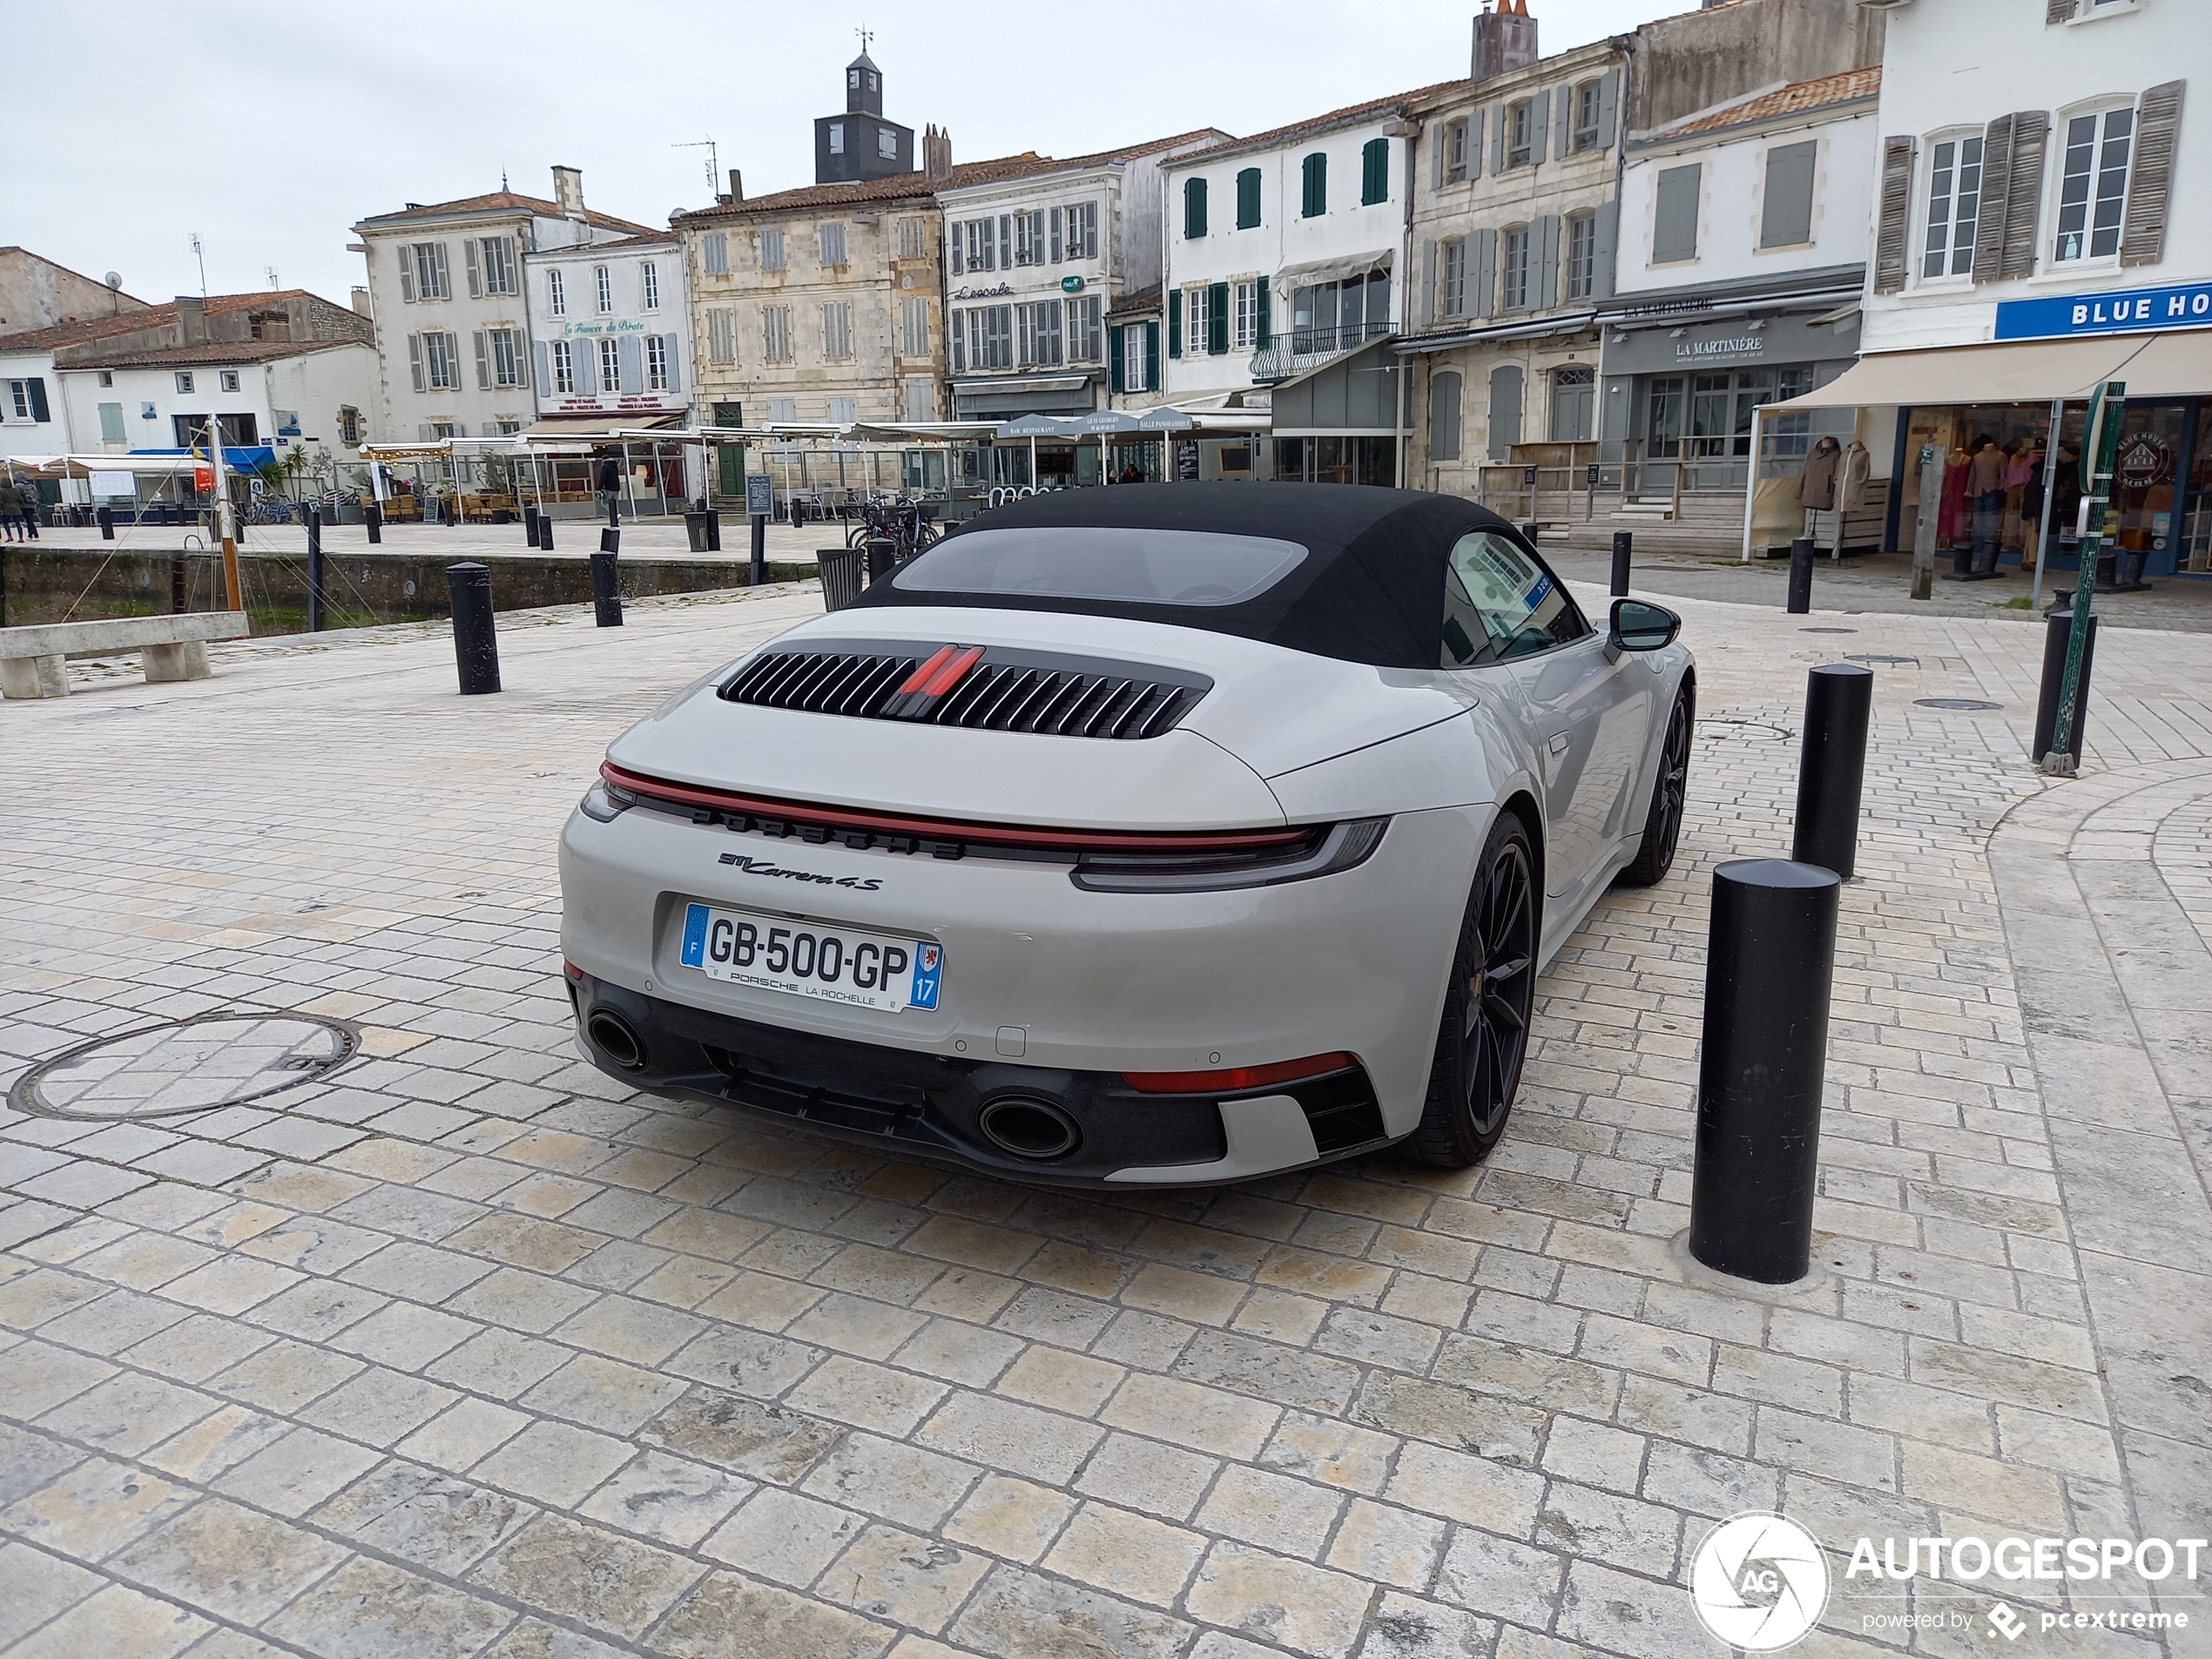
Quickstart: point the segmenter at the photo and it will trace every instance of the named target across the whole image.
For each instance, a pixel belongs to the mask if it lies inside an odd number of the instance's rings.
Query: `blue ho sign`
[[[1994,338],[2000,341],[2063,337],[2148,330],[2212,327],[2212,281],[2126,290],[2087,295],[2061,296],[2001,301],[1998,304]]]

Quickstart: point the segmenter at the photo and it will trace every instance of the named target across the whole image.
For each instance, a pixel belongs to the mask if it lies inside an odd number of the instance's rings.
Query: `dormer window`
[[[845,148],[845,128],[843,123],[832,123],[828,128],[828,150],[832,155],[842,155]]]
[[[848,90],[858,91],[861,84],[861,71],[855,66],[848,70]]]

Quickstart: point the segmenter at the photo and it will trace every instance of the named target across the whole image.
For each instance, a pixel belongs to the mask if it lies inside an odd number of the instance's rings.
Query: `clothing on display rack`
[[[1824,512],[1833,510],[1837,507],[1838,480],[1843,454],[1841,445],[1834,436],[1825,435],[1817,440],[1808,453],[1801,467],[1797,489],[1798,504],[1810,510]]]

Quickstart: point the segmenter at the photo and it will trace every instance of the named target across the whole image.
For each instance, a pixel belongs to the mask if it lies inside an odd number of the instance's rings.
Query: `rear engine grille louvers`
[[[1204,676],[1154,666],[1014,650],[947,645],[939,649],[824,641],[802,651],[770,651],[747,666],[720,694],[729,700],[764,707],[980,729],[1083,738],[1132,739],[1157,737],[1170,729],[1212,686]]]

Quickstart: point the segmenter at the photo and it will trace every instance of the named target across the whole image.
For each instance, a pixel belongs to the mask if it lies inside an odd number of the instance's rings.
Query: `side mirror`
[[[1675,640],[1681,628],[1681,617],[1662,606],[1622,597],[1613,602],[1608,644],[1616,651],[1646,652],[1662,650]]]

